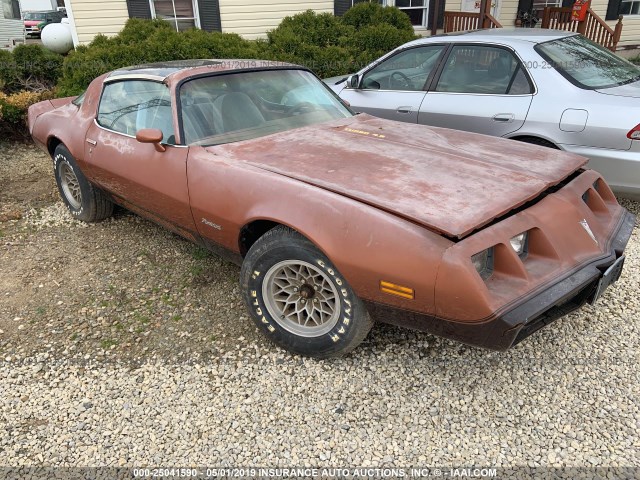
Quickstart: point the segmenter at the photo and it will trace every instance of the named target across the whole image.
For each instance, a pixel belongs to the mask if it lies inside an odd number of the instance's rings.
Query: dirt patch
[[[20,219],[29,209],[42,207],[53,203],[57,198],[57,189],[53,178],[50,158],[32,144],[6,144],[0,144],[0,230],[5,232],[12,227],[11,221]]]

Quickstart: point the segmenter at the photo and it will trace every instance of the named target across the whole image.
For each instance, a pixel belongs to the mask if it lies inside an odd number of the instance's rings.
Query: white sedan
[[[500,28],[424,38],[403,45],[351,76],[326,79],[326,83],[356,111],[400,121],[445,127],[503,137],[577,153],[590,159],[589,167],[602,173],[615,192],[623,196],[640,198],[640,68],[578,34],[553,30]]]

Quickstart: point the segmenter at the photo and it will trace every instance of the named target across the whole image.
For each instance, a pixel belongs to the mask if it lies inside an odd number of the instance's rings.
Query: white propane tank
[[[66,23],[51,23],[45,26],[41,33],[41,41],[46,48],[56,53],[65,54],[74,48],[72,35],[70,25]]]

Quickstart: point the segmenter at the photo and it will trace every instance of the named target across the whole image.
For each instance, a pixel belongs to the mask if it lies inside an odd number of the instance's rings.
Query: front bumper
[[[431,333],[472,345],[490,349],[503,351],[518,343],[544,326],[594,300],[599,283],[605,271],[621,257],[632,233],[636,220],[635,215],[625,212],[611,243],[608,255],[602,256],[557,280],[541,292],[500,313],[492,319],[481,323],[468,323],[456,322],[405,310],[401,310],[373,302],[366,302],[369,313],[377,320]]]

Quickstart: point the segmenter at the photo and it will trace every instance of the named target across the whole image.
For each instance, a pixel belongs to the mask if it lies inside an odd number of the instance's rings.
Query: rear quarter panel
[[[29,127],[33,138],[37,145],[47,151],[49,143],[54,139],[58,139],[66,146],[83,169],[84,161],[84,149],[85,135],[88,127],[94,120],[101,91],[102,81],[106,74],[94,80],[87,89],[83,103],[80,107],[70,103],[75,97],[67,97],[39,103],[29,107]]]

